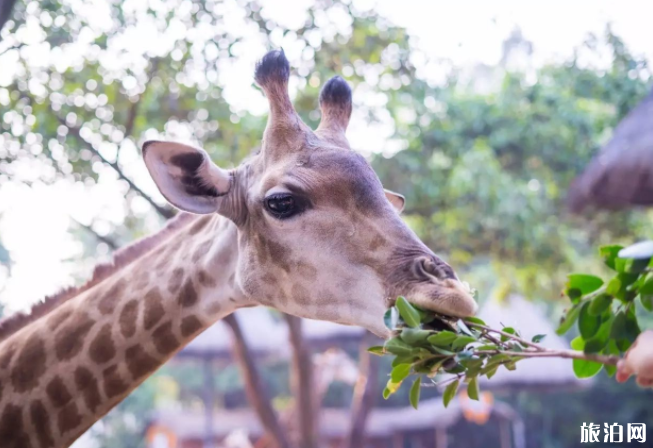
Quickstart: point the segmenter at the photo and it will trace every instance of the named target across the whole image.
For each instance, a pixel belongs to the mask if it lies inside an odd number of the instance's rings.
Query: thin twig
[[[488,354],[492,355],[501,354],[523,358],[542,358],[553,357],[591,361],[609,365],[616,365],[621,358],[619,356],[609,355],[590,354],[579,351],[571,350],[553,350],[540,347],[543,350],[534,352],[528,351],[518,352],[502,350],[485,350],[475,351],[474,354]]]
[[[159,205],[148,195],[133,182],[122,170],[117,161],[112,162],[102,155],[98,149],[81,137],[80,128],[68,125],[65,119],[57,115],[57,118],[62,125],[66,126],[70,134],[77,139],[79,143],[85,146],[105,164],[111,167],[118,175],[121,179],[128,183],[130,189],[134,191],[142,197],[164,218],[169,219],[174,216],[174,212],[170,209]]]
[[[508,333],[500,330],[493,329],[484,325],[479,324],[471,322],[466,322],[467,325],[473,327],[480,328],[488,332],[493,332],[509,338],[517,341],[524,345],[534,348],[539,351],[544,350],[543,347],[531,342],[525,340],[513,334]]]

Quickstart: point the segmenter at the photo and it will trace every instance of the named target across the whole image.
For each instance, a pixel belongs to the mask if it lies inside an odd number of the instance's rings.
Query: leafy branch
[[[369,352],[379,355],[394,355],[393,367],[383,395],[386,399],[398,390],[405,379],[412,374],[419,375],[411,387],[410,396],[411,405],[418,408],[420,387],[444,387],[443,400],[446,407],[455,395],[461,382],[466,382],[469,397],[477,400],[479,395],[478,377],[492,378],[501,366],[515,371],[517,362],[529,358],[559,358],[572,359],[574,372],[578,378],[591,377],[603,369],[612,377],[622,355],[632,344],[641,332],[635,312],[635,303],[637,299],[646,310],[653,311],[653,241],[636,244],[625,249],[620,246],[607,246],[600,248],[599,252],[605,264],[616,273],[607,283],[599,277],[585,274],[570,274],[564,292],[571,301],[572,307],[567,310],[556,332],[561,335],[570,330],[576,322],[580,335],[571,341],[571,349],[550,349],[540,344],[546,335],[537,335],[528,341],[513,327],[493,328],[478,318],[456,319],[418,308],[403,297],[398,298],[394,307],[386,311],[385,322],[394,335],[382,346],[370,347]],[[422,383],[424,375],[432,381]]]

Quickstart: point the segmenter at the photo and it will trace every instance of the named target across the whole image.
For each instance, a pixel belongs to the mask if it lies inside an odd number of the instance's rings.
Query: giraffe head
[[[177,143],[152,141],[144,143],[143,152],[147,167],[163,195],[176,207],[197,214],[217,213],[231,220],[237,229],[238,258],[235,275],[236,282],[248,299],[298,316],[363,326],[379,335],[387,335],[381,316],[400,294],[424,308],[459,317],[474,315],[476,303],[450,267],[425,246],[399,217],[405,198],[384,189],[368,162],[350,149],[345,134],[352,108],[351,89],[341,77],[334,77],[324,85],[320,95],[321,122],[316,131],[311,130],[295,112],[288,94],[289,64],[282,51],[271,51],[257,65],[255,78],[269,100],[270,113],[260,152],[230,171],[215,165],[203,150]]]

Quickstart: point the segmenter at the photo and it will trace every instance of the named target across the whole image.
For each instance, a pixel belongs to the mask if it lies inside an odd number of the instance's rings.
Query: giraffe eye
[[[275,217],[275,218],[282,219],[288,218],[300,211],[295,199],[291,194],[285,193],[278,193],[266,197],[264,201],[267,211]]]

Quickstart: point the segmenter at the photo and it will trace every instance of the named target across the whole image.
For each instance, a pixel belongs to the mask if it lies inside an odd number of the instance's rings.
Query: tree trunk
[[[354,394],[352,402],[352,414],[351,419],[352,423],[344,446],[347,448],[359,448],[364,446],[365,440],[365,430],[366,422],[370,412],[374,405],[377,393],[377,386],[379,362],[379,357],[369,353],[367,349],[376,338],[368,332],[361,342],[359,362],[359,378],[354,389]]]
[[[289,328],[289,337],[292,348],[292,389],[295,396],[296,403],[295,407],[298,418],[299,430],[299,448],[318,448],[317,429],[317,409],[313,392],[313,366],[310,352],[303,342],[301,327],[302,322],[300,318],[284,314],[286,320]]]
[[[222,320],[232,329],[233,343],[232,350],[244,377],[247,396],[250,403],[254,409],[263,427],[273,440],[278,448],[291,448],[286,436],[279,423],[277,415],[271,404],[271,402],[257,369],[253,357],[245,340],[242,331],[235,315],[231,314]]]

